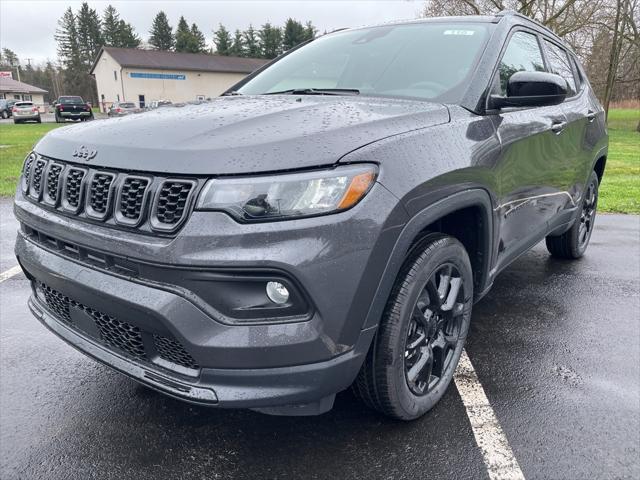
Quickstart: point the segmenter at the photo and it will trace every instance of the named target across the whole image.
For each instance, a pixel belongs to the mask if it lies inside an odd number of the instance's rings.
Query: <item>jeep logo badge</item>
[[[83,145],[82,144],[79,148],[75,149],[72,155],[73,157],[81,159],[88,161],[96,157],[97,153],[97,150],[93,149],[89,149]]]

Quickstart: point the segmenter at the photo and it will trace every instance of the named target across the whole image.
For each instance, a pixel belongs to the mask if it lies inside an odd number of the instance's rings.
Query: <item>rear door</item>
[[[561,76],[567,81],[569,88],[569,95],[561,107],[567,119],[567,126],[561,138],[564,143],[564,149],[566,153],[562,188],[570,194],[565,197],[565,202],[561,207],[566,210],[570,210],[581,196],[592,167],[595,145],[598,136],[589,134],[591,130],[597,127],[598,115],[602,116],[602,110],[596,102],[590,96],[584,80],[579,73],[575,62],[564,48],[552,40],[545,37],[543,41],[544,49],[549,71]]]
[[[560,105],[530,108],[508,108],[500,110],[494,117],[497,132],[501,142],[501,157],[496,167],[499,189],[499,204],[497,208],[500,225],[497,258],[498,268],[507,264],[514,258],[537,242],[546,234],[549,221],[556,215],[561,204],[566,203],[564,187],[566,180],[562,179],[567,163],[563,157],[563,136],[567,121]],[[492,93],[506,95],[506,87],[510,76],[519,71],[547,71],[538,34],[522,27],[511,32],[492,82]]]

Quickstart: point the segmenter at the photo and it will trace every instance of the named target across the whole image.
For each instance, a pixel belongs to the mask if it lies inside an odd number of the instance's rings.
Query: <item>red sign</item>
[[[7,78],[12,79],[12,72],[10,71],[0,71],[0,78]]]

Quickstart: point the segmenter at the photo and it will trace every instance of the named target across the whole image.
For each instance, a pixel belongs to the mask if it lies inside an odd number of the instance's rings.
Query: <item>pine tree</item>
[[[58,21],[59,26],[54,37],[58,44],[58,53],[63,68],[64,80],[64,91],[75,94],[86,95],[88,92],[86,87],[89,79],[82,60],[82,55],[78,37],[77,20],[70,6]]]
[[[259,40],[256,31],[252,25],[250,24],[248,29],[243,33],[243,36],[245,48],[245,56],[252,58],[260,58],[260,49]]]
[[[299,22],[291,18],[288,18],[285,24],[282,47],[284,51],[287,51],[301,43],[305,41],[306,39],[305,27]]]
[[[0,57],[0,63],[4,66],[14,66],[19,64],[19,60],[17,54],[11,50],[7,48],[3,48]]]
[[[230,55],[230,51],[232,44],[231,36],[228,30],[220,23],[218,30],[214,32],[214,43],[216,47],[216,52],[217,54],[226,56]]]
[[[241,31],[237,29],[234,34],[234,37],[232,45],[230,49],[230,55],[238,57],[242,57],[245,56],[245,44],[243,36]]]
[[[172,28],[169,23],[166,14],[161,10],[156,16],[153,21],[150,33],[149,43],[156,49],[161,50],[171,50],[174,45],[174,37],[172,32]]]
[[[191,47],[191,31],[188,24],[183,16],[181,16],[178,23],[175,34],[175,52],[189,52]]]
[[[192,46],[191,51],[194,53],[205,53],[207,50],[206,39],[203,33],[202,33],[194,22],[191,27],[191,38]]]
[[[98,54],[103,43],[101,31],[101,21],[96,9],[91,9],[87,3],[83,2],[76,17],[77,25],[77,35],[82,64],[90,68]]]
[[[136,48],[140,45],[141,40],[135,32],[134,27],[130,24],[119,18],[117,10],[112,6],[108,5],[103,14],[102,25],[102,40],[104,46],[109,46],[125,48]]]
[[[262,27],[259,33],[261,55],[263,58],[272,59],[276,57],[282,53],[282,32],[280,28],[272,26],[270,23],[265,23]]]
[[[317,33],[317,30],[313,25],[311,21],[307,21],[305,25],[304,36],[304,40],[306,41],[314,39]]]
[[[141,43],[140,37],[136,34],[133,26],[121,19],[119,23],[118,33],[118,37],[115,46],[123,48],[138,48]]]
[[[102,33],[103,41],[105,46],[115,46],[119,43],[120,27],[120,22],[119,15],[115,8],[112,5],[108,5],[103,13],[102,28]]]

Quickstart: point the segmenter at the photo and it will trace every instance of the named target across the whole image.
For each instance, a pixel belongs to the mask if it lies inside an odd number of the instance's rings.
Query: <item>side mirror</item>
[[[558,75],[545,72],[516,72],[509,79],[507,85],[507,96],[491,95],[490,100],[490,107],[496,109],[507,107],[537,107],[555,105],[562,103],[566,98],[568,91],[568,86],[566,80]]]

